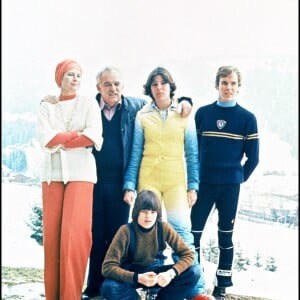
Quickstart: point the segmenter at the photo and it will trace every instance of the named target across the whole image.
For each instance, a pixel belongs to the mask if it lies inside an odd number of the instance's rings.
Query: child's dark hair
[[[132,212],[132,220],[137,223],[138,215],[139,217],[139,212],[142,210],[149,210],[156,211],[157,213],[157,220],[161,220],[162,218],[162,212],[160,200],[156,193],[153,192],[149,190],[144,190],[140,192],[139,192],[136,197],[134,206]]]

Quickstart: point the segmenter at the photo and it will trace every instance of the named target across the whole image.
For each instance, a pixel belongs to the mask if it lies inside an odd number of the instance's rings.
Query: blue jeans
[[[193,287],[192,291],[188,296],[188,297],[192,297],[198,294],[204,294],[206,291],[205,283],[204,278],[203,269],[199,262],[198,256],[199,254],[196,250],[194,244],[194,239],[192,234],[190,230],[189,224],[186,224],[183,219],[180,220],[179,218],[175,219],[169,216],[168,221],[181,237],[185,242],[188,246],[188,247],[194,251],[195,255],[194,261],[194,265],[199,269],[199,279],[195,286]],[[176,263],[176,256],[172,258]]]
[[[200,270],[197,265],[193,265],[184,272],[177,276],[165,287],[160,287],[158,292],[157,299],[166,300],[181,300],[185,298],[190,296],[191,291],[199,279],[200,275]],[[136,289],[144,286],[140,284],[131,283],[119,281],[112,279],[106,278],[102,285],[101,290],[101,296],[108,300],[136,300],[140,299],[136,290]],[[152,287],[157,288],[158,286]]]

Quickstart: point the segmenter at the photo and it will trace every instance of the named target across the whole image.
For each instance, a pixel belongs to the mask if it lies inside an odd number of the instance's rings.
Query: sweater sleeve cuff
[[[190,103],[192,107],[193,105],[193,103],[192,98],[183,96],[184,97],[179,97],[178,99],[178,103],[183,102],[181,101],[186,101]]]
[[[123,188],[124,192],[126,190],[130,190],[135,191],[135,183],[130,181],[128,181],[124,183]]]
[[[67,148],[86,147],[92,146],[93,145],[93,141],[84,135],[81,135],[77,137],[70,141],[68,141],[63,145]]]
[[[186,190],[190,191],[188,190],[193,190],[198,191],[199,187],[199,183],[188,183],[188,189]]]
[[[138,283],[138,274],[136,271],[133,276],[133,283],[137,283],[136,284]]]
[[[170,269],[174,270],[175,273],[175,277],[178,276],[178,271],[173,267]]]
[[[75,131],[71,131],[73,132],[62,132],[57,134],[53,139],[48,142],[46,146],[49,147],[57,146],[57,145],[66,143],[67,142],[77,137],[77,132]]]

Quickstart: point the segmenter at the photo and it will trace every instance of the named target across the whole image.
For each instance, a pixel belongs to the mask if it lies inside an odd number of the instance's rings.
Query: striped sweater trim
[[[258,139],[259,137],[258,133],[254,133],[254,134],[247,135],[246,138],[249,140],[254,139]]]
[[[207,131],[205,131],[201,133],[202,136],[211,137],[216,137],[227,138],[239,140],[245,140],[258,139],[258,135],[257,133],[248,135],[246,136],[235,134],[223,132]],[[197,132],[198,134],[200,133],[198,132]]]

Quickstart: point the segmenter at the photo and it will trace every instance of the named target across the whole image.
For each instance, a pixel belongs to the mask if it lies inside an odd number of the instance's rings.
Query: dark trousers
[[[182,300],[187,297],[200,278],[200,270],[199,265],[193,265],[184,272],[178,276],[173,279],[167,286],[163,288],[159,288],[156,300]],[[110,300],[136,300],[140,299],[136,290],[138,288],[144,286],[130,283],[126,282],[123,282],[107,278],[104,282],[101,289],[101,294],[105,299]],[[153,289],[157,290],[157,285]]]
[[[198,199],[193,207],[191,212],[192,232],[194,236],[195,249],[200,249],[200,240],[208,217],[214,205],[218,212],[218,244],[220,252],[218,269],[216,274],[217,284],[220,287],[227,287],[232,286],[231,273],[234,250],[232,239],[239,198],[240,184],[209,184],[201,183],[199,187]]]
[[[122,192],[123,183],[120,179],[116,180],[105,181],[100,178],[94,188],[93,206],[92,229],[92,246],[90,255],[88,279],[87,282],[87,286],[85,293],[92,296],[98,295],[101,285],[104,280],[104,278],[101,273],[102,264],[109,245],[119,227],[128,222],[130,206],[123,201],[123,190]]]

